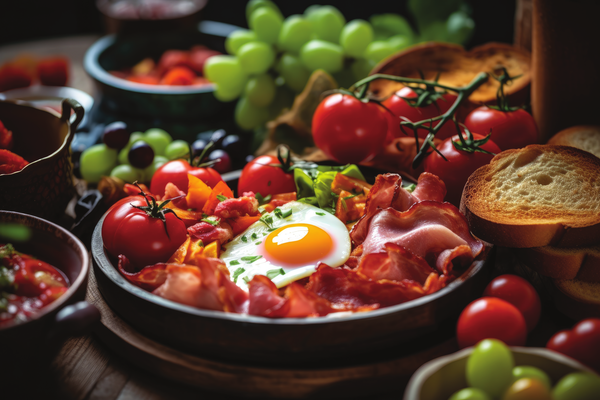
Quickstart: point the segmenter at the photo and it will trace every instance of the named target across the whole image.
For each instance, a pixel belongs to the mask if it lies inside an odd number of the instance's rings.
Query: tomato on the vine
[[[250,192],[259,193],[264,197],[277,194],[295,192],[296,188],[294,180],[294,175],[292,171],[288,171],[289,165],[286,168],[285,161],[283,164],[276,156],[268,155],[264,155],[256,158],[249,162],[243,169],[240,176],[238,184],[238,195],[240,196],[245,192]]]
[[[188,187],[188,173],[200,179],[205,183],[212,188],[222,179],[221,175],[215,170],[209,167],[193,167],[187,160],[179,159],[167,162],[157,169],[152,178],[150,185],[150,193],[161,197],[164,196],[166,185],[170,182],[174,184],[179,189],[187,193]]]
[[[450,93],[438,94],[423,106],[414,105],[410,99],[417,100],[419,96],[411,87],[405,86],[381,103],[394,114],[394,123],[387,128],[390,136],[397,137],[414,136],[412,129],[408,128],[400,129],[400,123],[405,118],[413,123],[416,122],[433,118],[441,115],[448,111],[458,97]],[[442,140],[457,134],[456,126],[452,120],[448,120],[436,133],[435,137]],[[428,134],[430,130],[423,128],[417,130],[419,138],[425,138]],[[432,124],[426,124],[426,126],[437,126],[440,121],[436,121]]]
[[[484,165],[488,164],[495,154],[499,153],[500,149],[493,141],[489,140],[485,143],[479,142],[485,139],[485,137],[477,134],[473,134],[474,146],[488,152],[460,150],[453,143],[461,144],[460,140],[458,135],[445,139],[442,143],[437,146],[438,150],[446,159],[436,152],[432,152],[424,161],[424,170],[438,176],[445,183],[447,191],[446,201],[458,206],[460,202],[463,188],[468,178],[475,170]],[[463,133],[463,138],[468,139],[467,135]]]
[[[460,348],[472,346],[484,339],[488,338],[492,338],[500,340],[510,346],[520,346],[525,345],[527,334],[527,328],[525,320],[522,314],[515,306],[504,300],[494,297],[481,297],[468,305],[462,312],[459,317],[457,325],[457,339]]]
[[[522,313],[527,324],[528,331],[531,331],[537,324],[539,320],[541,311],[541,302],[538,294],[534,287],[526,280],[519,276],[511,274],[503,274],[493,279],[488,285],[484,291],[483,296],[497,297],[507,301],[519,309]]]
[[[569,356],[594,369],[600,373],[600,318],[589,318],[583,320],[578,323],[570,330],[561,330],[551,337],[546,346],[548,348]]]
[[[531,144],[538,143],[539,139],[539,132],[533,116],[523,109],[510,110],[504,111],[486,106],[482,106],[477,108],[467,115],[464,124],[470,131],[485,135],[491,134],[491,139],[502,150],[521,148]]]
[[[187,230],[184,222],[177,217],[171,210],[161,208],[165,202],[158,204],[149,196],[138,195],[127,197],[117,202],[108,210],[102,225],[102,238],[107,251],[115,257],[122,255],[126,256],[133,265],[140,268],[162,262],[166,262],[169,258],[187,238]]]
[[[312,123],[313,138],[316,145],[330,158],[340,163],[359,163],[369,161],[381,151],[386,141],[388,122],[387,111],[377,103],[365,100],[361,100],[351,95],[338,93],[326,97],[318,106],[313,116]]]

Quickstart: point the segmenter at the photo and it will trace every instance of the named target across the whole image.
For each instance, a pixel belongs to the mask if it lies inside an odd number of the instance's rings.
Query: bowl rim
[[[54,157],[64,151],[65,147],[67,147],[73,139],[75,135],[75,130],[71,124],[71,120],[69,118],[63,119],[62,115],[56,111],[51,109],[42,109],[25,100],[17,99],[4,99],[0,98],[0,103],[8,103],[28,108],[36,111],[33,112],[46,113],[62,121],[63,124],[67,124],[69,128],[69,132],[65,137],[61,145],[53,152],[44,157],[42,157],[30,162],[21,169],[17,171],[7,174],[0,174],[0,178],[11,176],[15,176],[28,169],[34,168],[31,166],[40,164]]]
[[[18,323],[10,323],[0,329],[0,333],[13,329],[18,329],[24,325],[31,321],[40,319],[48,315],[65,307],[74,295],[87,280],[90,267],[90,259],[88,251],[83,243],[73,234],[66,229],[54,223],[42,218],[29,214],[14,211],[0,210],[0,222],[11,222],[23,220],[35,221],[53,230],[57,230],[68,237],[75,246],[74,250],[81,256],[81,270],[66,292],[56,300],[46,306],[25,321]]]
[[[469,356],[475,347],[471,346],[453,353],[434,359],[424,364],[415,371],[411,377],[407,385],[404,393],[403,400],[415,400],[419,399],[420,391],[426,381],[442,367],[453,362]],[[508,346],[512,352],[539,356],[568,366],[574,369],[587,372],[595,373],[594,371],[574,359],[552,350],[546,348],[540,347]]]
[[[136,92],[154,95],[184,95],[206,93],[214,93],[215,85],[211,83],[199,86],[182,86],[160,85],[150,85],[133,82],[128,81],[114,76],[100,66],[98,60],[102,53],[117,42],[119,36],[116,34],[111,34],[102,37],[90,46],[84,55],[83,64],[85,71],[96,81],[124,91]]]
[[[344,312],[331,314],[325,317],[283,318],[271,318],[242,314],[202,309],[182,304],[163,298],[134,285],[125,279],[106,255],[101,233],[102,225],[108,211],[101,218],[97,224],[92,235],[91,252],[94,263],[112,283],[128,293],[154,305],[197,317],[264,325],[296,326],[301,325],[317,325],[335,323],[345,323],[358,320],[373,319],[409,309],[421,307],[444,296],[460,287],[464,282],[478,274],[484,267],[492,252],[492,247],[488,248],[485,257],[477,259],[466,269],[464,273],[445,287],[434,293],[403,303],[366,312],[361,312],[348,314]]]

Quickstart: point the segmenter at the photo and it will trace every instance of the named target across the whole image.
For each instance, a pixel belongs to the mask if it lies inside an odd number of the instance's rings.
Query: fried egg
[[[316,271],[317,265],[322,262],[332,267],[342,266],[350,255],[351,247],[348,229],[338,218],[314,206],[294,201],[284,205],[272,212],[263,214],[261,221],[256,222],[226,245],[221,257],[226,264],[235,283],[243,289],[248,290],[248,282],[256,275],[266,275],[279,289],[295,281],[309,276]]]

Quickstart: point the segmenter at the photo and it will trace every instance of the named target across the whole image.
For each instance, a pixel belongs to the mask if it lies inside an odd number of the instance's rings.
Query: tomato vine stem
[[[436,81],[432,81],[423,79],[409,78],[385,74],[375,74],[367,77],[359,81],[353,85],[357,98],[362,99],[367,98],[369,94],[368,89],[371,82],[382,79],[408,84],[430,86],[457,93],[457,98],[449,109],[443,114],[433,118],[415,122],[407,121],[400,122],[401,127],[405,126],[415,131],[420,128],[424,128],[430,130],[421,147],[417,136],[415,135],[417,150],[417,154],[413,160],[412,167],[414,168],[418,167],[428,154],[428,150],[432,148],[437,151],[433,142],[433,139],[438,131],[448,120],[452,119],[461,103],[489,79],[489,73],[481,72],[467,85],[463,87],[455,87],[442,84]],[[432,126],[434,121],[440,121],[436,126]]]

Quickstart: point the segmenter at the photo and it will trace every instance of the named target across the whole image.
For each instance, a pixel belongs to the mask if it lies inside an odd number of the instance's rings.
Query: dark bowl
[[[71,144],[77,128],[85,114],[83,106],[73,99],[63,99],[62,104],[62,114],[49,110],[38,109],[36,105],[18,100],[0,100],[0,119],[8,130],[13,131],[14,145],[12,151],[30,162],[22,170],[9,174],[0,174],[0,209],[16,211],[34,215],[44,218],[54,220],[63,214],[67,205],[75,193],[73,178],[73,166],[71,160]]]
[[[406,303],[369,312],[314,318],[293,318],[275,319],[205,310],[184,305],[164,299],[129,283],[117,270],[114,257],[110,257],[104,249],[101,232],[103,219],[101,219],[92,235],[92,259],[98,288],[107,303],[117,314],[141,333],[155,340],[179,350],[204,357],[231,362],[270,366],[306,366],[345,365],[371,361],[375,358],[397,357],[427,348],[454,335],[455,322],[461,310],[471,301],[480,295],[489,280],[494,254],[487,253],[473,263],[460,277],[438,292]]]
[[[83,334],[99,319],[99,312],[94,306],[84,301],[87,287],[87,278],[90,266],[88,251],[82,243],[72,234],[63,228],[46,220],[27,214],[0,210],[0,224],[16,224],[30,228],[31,236],[26,242],[12,242],[17,250],[45,261],[62,271],[70,283],[69,290],[58,299],[45,307],[27,321],[19,323],[12,323],[0,329],[0,341],[3,345],[3,359],[10,362],[0,362],[0,373],[4,378],[18,374],[22,374],[25,370],[48,362],[68,336]],[[6,238],[0,237],[0,241],[7,242]]]
[[[90,47],[84,57],[84,69],[95,82],[102,98],[102,103],[110,112],[153,120],[160,118],[164,119],[195,120],[211,117],[222,109],[225,105],[213,96],[214,85],[188,86],[147,85],[128,81],[112,75],[109,71],[130,68],[148,56],[157,60],[163,52],[170,49],[189,50],[192,46],[206,43],[206,37],[199,32],[192,33],[170,32],[155,32],[141,34],[119,35],[109,35],[101,38]]]

